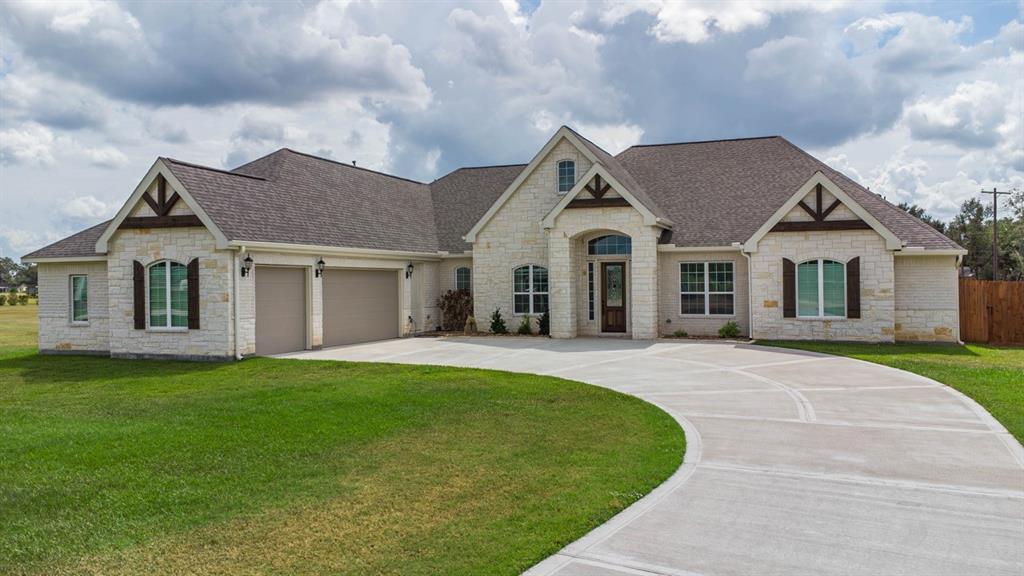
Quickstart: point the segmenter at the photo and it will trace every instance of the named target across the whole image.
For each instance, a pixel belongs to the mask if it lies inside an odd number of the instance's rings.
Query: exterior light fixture
[[[325,261],[321,258],[315,263],[315,277],[321,277],[325,268]]]
[[[247,254],[246,258],[243,260],[240,271],[242,277],[248,276],[253,265],[253,260],[250,255]]]
[[[412,274],[414,269],[414,265],[411,263],[409,263],[406,268],[405,277],[406,279],[410,278]]]

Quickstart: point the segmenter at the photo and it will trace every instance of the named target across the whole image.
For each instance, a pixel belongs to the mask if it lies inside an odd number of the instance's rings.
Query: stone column
[[[564,232],[552,231],[548,240],[548,271],[549,291],[550,335],[555,338],[574,338],[577,334],[575,279],[575,272],[571,247],[573,241]]]
[[[658,287],[657,242],[659,230],[654,228],[647,228],[632,235],[631,278],[630,276],[632,301],[631,310],[631,330],[633,339],[652,339],[657,337],[658,323]]]

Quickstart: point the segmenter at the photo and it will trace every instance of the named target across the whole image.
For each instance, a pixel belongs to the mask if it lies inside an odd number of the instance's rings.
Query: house
[[[495,308],[513,325],[548,311],[553,338],[608,335],[647,339],[684,330],[691,335],[713,335],[729,320],[753,338],[957,341],[958,331],[957,269],[964,250],[927,225],[865,189],[781,137],[634,146],[613,156],[568,127],[561,127],[528,164],[462,168],[427,184],[283,149],[229,171],[159,157],[114,218],[23,257],[39,265],[41,352],[107,353],[116,357],[237,358],[393,338],[433,329],[439,324],[438,296],[448,289],[470,288],[481,329]]]

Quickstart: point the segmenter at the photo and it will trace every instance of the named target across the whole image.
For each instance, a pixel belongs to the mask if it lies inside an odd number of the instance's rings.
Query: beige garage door
[[[306,343],[306,270],[300,268],[256,267],[255,275],[256,321],[256,353],[262,355],[274,354],[304,350]]]
[[[324,272],[323,283],[324,322],[323,331],[323,346],[331,346],[396,338],[399,334],[399,314],[398,277],[395,271],[329,269]]]

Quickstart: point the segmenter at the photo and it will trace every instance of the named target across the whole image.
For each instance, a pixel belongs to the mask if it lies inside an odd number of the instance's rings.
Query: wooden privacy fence
[[[1024,345],[1024,281],[989,281],[966,278],[960,278],[959,289],[961,339],[965,341],[1007,345]]]

